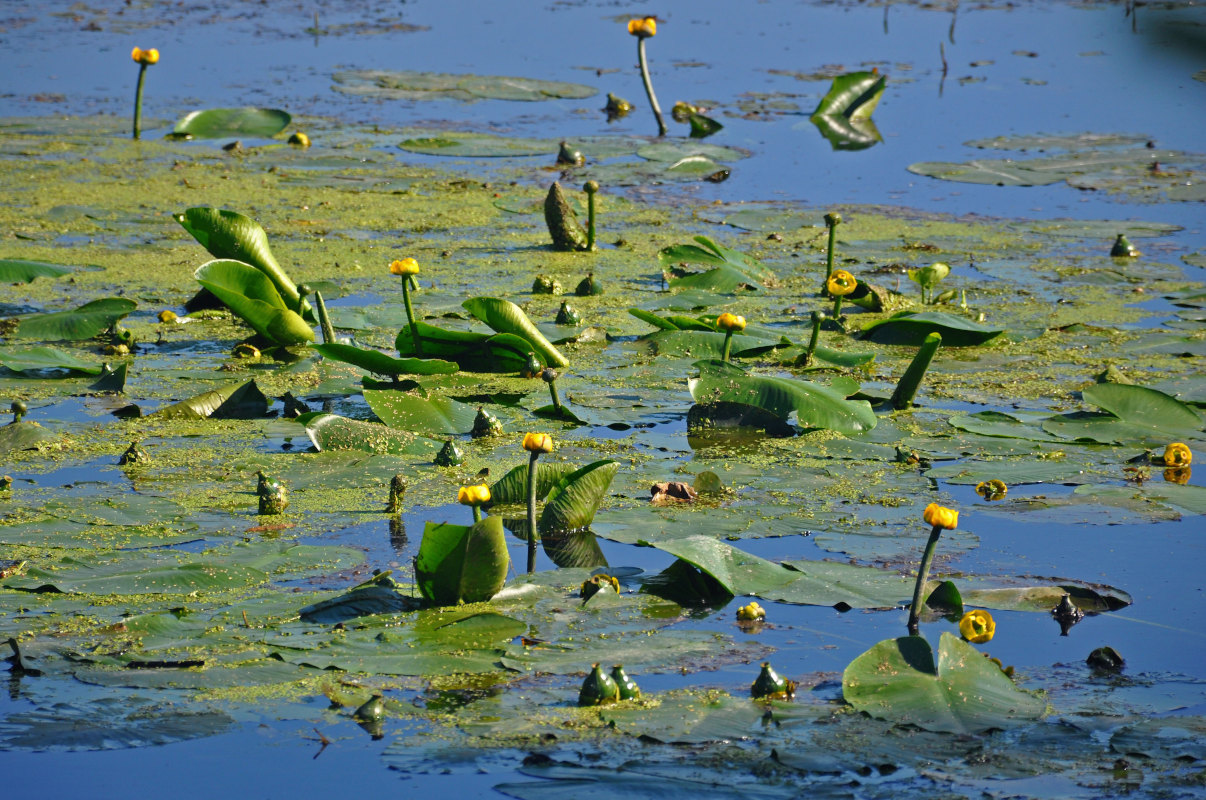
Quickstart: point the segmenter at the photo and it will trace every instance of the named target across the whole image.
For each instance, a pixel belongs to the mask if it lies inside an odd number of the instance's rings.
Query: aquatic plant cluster
[[[1093,769],[1095,728],[1141,753],[1158,730],[1139,720],[1106,723],[1091,691],[1067,690],[1073,670],[1114,682],[1126,663],[1111,647],[1076,654],[1076,666],[1006,665],[983,650],[1026,614],[1053,618],[1062,632],[1133,603],[1125,589],[1069,577],[974,575],[951,569],[949,560],[982,544],[964,528],[992,514],[1076,514],[1086,506],[1139,520],[1206,513],[1206,497],[1191,481],[1193,452],[1204,447],[1203,373],[1185,371],[1183,352],[1200,350],[1202,289],[1089,231],[1096,253],[1067,255],[1064,234],[850,207],[818,213],[751,204],[672,211],[638,204],[595,175],[576,143],[556,142],[559,181],[530,176],[501,192],[434,168],[382,176],[328,149],[321,126],[284,135],[292,119],[270,109],[190,113],[170,140],[141,140],[143,77],[159,51],[133,49],[138,75],[131,156],[91,173],[64,165],[47,192],[87,192],[119,209],[68,265],[61,249],[33,238],[0,266],[10,292],[0,360],[14,420],[0,429],[9,475],[0,484],[0,630],[15,684],[37,694],[70,681],[80,719],[70,746],[147,745],[216,734],[235,726],[236,708],[330,700],[317,725],[355,724],[380,739],[401,719],[419,723],[384,756],[406,770],[409,747],[440,763],[451,739],[476,754],[519,747],[565,759],[607,741],[618,755],[638,741],[663,743],[671,763],[682,745],[741,764],[742,782],[758,783],[757,762],[770,756],[775,778],[763,788],[837,787],[884,764],[961,766],[1022,738],[1041,752],[1002,771],[1037,775],[1070,758],[1081,776]],[[1126,288],[1148,285],[1193,312],[1159,343],[1137,336],[1127,359],[1104,359],[1091,351],[1111,336],[1034,297],[1039,262],[1059,271],[1069,302],[1128,319]],[[900,633],[786,677],[769,644],[801,608],[867,611],[859,643],[887,617]],[[870,121],[887,76],[863,72],[838,76],[811,119],[838,146],[869,146],[879,135]],[[696,142],[721,126],[677,102],[694,138],[669,142],[644,52],[658,19],[627,19],[663,150],[677,163],[718,152]],[[186,139],[258,124],[272,142],[248,150],[215,182],[209,157]],[[48,705],[0,721],[0,749],[59,747],[56,712]],[[149,196],[169,204],[149,248],[121,242],[122,217]],[[759,558],[750,540],[784,536],[842,558]],[[504,268],[464,263],[473,241],[505,250],[508,236],[524,242]],[[584,766],[547,762],[532,773],[554,781],[611,780]],[[405,244],[349,245],[347,231],[395,228],[414,231]],[[1176,744],[1152,757],[1163,776],[1188,783]],[[669,565],[657,571],[613,562],[642,546]],[[984,503],[962,508],[939,483],[973,488]],[[251,201],[269,180],[294,208]],[[1037,482],[1077,487],[1062,495],[1018,497]],[[359,544],[365,522],[389,538],[389,550]],[[190,265],[186,281],[154,270],[163,259]],[[70,131],[59,137],[75,155],[98,145]],[[115,172],[139,185],[136,198],[108,186]],[[997,271],[997,284],[981,283],[963,261]],[[113,715],[100,698],[117,689],[128,706]],[[1075,715],[1093,722],[1070,731],[1049,719]],[[373,180],[407,183],[399,195],[375,191]],[[407,138],[411,146],[442,147],[436,134]],[[1192,756],[1197,717],[1179,740]],[[722,243],[737,229],[769,235]],[[77,215],[67,227],[86,230],[95,215]],[[609,115],[632,106],[609,96]],[[667,776],[683,792],[702,784]],[[868,797],[892,791],[867,780]]]

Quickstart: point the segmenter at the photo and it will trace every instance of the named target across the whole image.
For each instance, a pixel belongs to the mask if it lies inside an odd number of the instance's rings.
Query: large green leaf
[[[36,448],[39,443],[58,440],[58,436],[35,422],[21,420],[0,427],[0,454],[16,451]]]
[[[195,138],[220,138],[240,136],[271,137],[282,131],[291,121],[291,115],[283,110],[246,107],[198,110],[189,113],[178,121],[173,130],[174,134],[191,136]]]
[[[598,90],[587,85],[520,77],[438,73],[405,70],[399,71],[371,70],[348,70],[335,73],[334,78],[336,91],[381,99],[455,99],[470,100],[482,98],[503,100],[536,101],[556,98],[583,99],[593,96]]]
[[[1200,431],[1203,426],[1203,417],[1191,407],[1160,391],[1140,386],[1112,383],[1098,383],[1085,388],[1081,393],[1084,400],[1131,424],[1167,431],[1182,431],[1193,432]]]
[[[287,308],[300,312],[309,321],[314,321],[310,307],[300,296],[296,286],[276,260],[271,251],[265,231],[257,222],[237,212],[206,207],[194,207],[172,216],[215,258],[238,261],[251,265],[265,274],[277,289]]]
[[[266,416],[269,405],[269,401],[253,379],[240,384],[233,384],[214,390],[209,391],[156,411],[155,416],[170,419],[201,419],[205,418],[226,419],[254,419]]]
[[[477,318],[496,331],[518,336],[527,341],[535,352],[550,366],[565,367],[569,362],[540,332],[523,311],[515,304],[507,300],[488,297],[473,297],[461,304]]]
[[[41,346],[31,348],[17,349],[6,347],[0,347],[0,365],[17,372],[53,369],[63,369],[93,375],[101,374],[101,366],[84,361],[53,347]]]
[[[70,273],[72,269],[60,265],[36,261],[16,259],[0,259],[0,283],[10,284],[15,283],[28,283],[39,277],[49,277],[54,278]]]
[[[527,355],[534,350],[529,341],[522,337],[507,333],[490,334],[479,332],[451,330],[436,327],[423,322],[416,322],[424,358],[437,358],[456,362],[461,369],[477,372],[508,373],[521,371],[527,363]],[[409,325],[402,327],[395,341],[395,347],[403,357],[417,356],[418,352],[414,346]]]
[[[657,331],[642,337],[642,341],[648,342],[658,355],[681,356],[703,359],[720,359],[723,354],[725,334],[716,332],[697,330],[679,330]],[[731,341],[731,356],[737,358],[753,357],[786,345],[786,340],[774,340],[741,334],[734,334]]]
[[[267,582],[269,575],[264,571],[238,564],[224,564],[195,557],[183,563],[163,563],[159,560],[140,558],[113,558],[105,555],[67,557],[48,569],[30,566],[23,575],[4,580],[0,585],[32,591],[55,591],[67,593],[132,595],[151,594],[189,594],[200,591],[221,591]]]
[[[301,316],[286,306],[273,282],[262,272],[240,261],[220,259],[207,262],[196,270],[195,278],[262,336],[274,343],[288,346],[314,341],[314,331]]]
[[[471,526],[456,525],[445,523],[427,523],[415,562],[416,580],[423,597],[438,605],[454,605],[461,602],[485,602],[500,591],[505,583],[509,562],[502,517],[488,516]]]
[[[366,349],[339,343],[311,344],[314,350],[329,358],[351,364],[360,368],[378,375],[393,376],[412,374],[422,375],[453,374],[459,370],[457,363],[436,359],[421,359],[417,358],[395,359],[379,351]]]
[[[982,344],[1004,333],[1004,329],[989,327],[950,313],[942,312],[919,312],[903,311],[887,319],[873,323],[862,330],[859,337],[885,344],[920,346],[930,332],[941,333],[943,346],[972,346]]]
[[[314,446],[321,451],[335,451],[348,450],[384,454],[433,456],[439,446],[431,440],[383,424],[366,422],[326,413],[316,413],[299,418]]]
[[[810,118],[813,123],[836,150],[857,150],[866,148],[882,140],[871,116],[883,95],[886,77],[872,70],[841,75],[834,78],[829,90],[819,103]]]
[[[528,464],[524,463],[513,468],[491,486],[491,504],[518,504],[527,502],[527,486]],[[536,473],[537,480],[536,491],[538,500],[542,500],[558,483],[563,477],[575,471],[575,466],[562,462],[538,461]]]
[[[690,394],[697,403],[730,402],[753,406],[785,418],[794,410],[801,427],[831,430],[848,435],[872,430],[878,421],[868,402],[845,399],[846,395],[827,386],[793,379],[752,376],[737,367],[721,362],[700,362],[700,376],[689,381]]]
[[[12,336],[16,338],[29,338],[49,341],[58,340],[69,340],[76,341],[90,339],[107,330],[131,313],[138,306],[134,301],[123,298],[102,298],[88,303],[74,310],[33,315],[22,318]]]
[[[472,429],[477,409],[472,405],[444,397],[425,398],[412,394],[388,390],[365,390],[363,394],[372,411],[390,428],[433,436],[469,433]]]
[[[912,636],[882,641],[852,661],[843,674],[843,697],[855,708],[876,717],[935,731],[963,734],[973,734],[992,729],[1008,728],[1042,718],[1048,705],[1043,695],[1020,690],[1002,670],[974,647],[949,633],[942,633],[936,663],[929,643],[922,637]]]
[[[672,270],[683,265],[700,265],[711,268],[703,273],[677,276],[671,279],[671,285],[686,288],[702,288],[729,294],[741,285],[754,289],[762,289],[762,283],[775,280],[774,273],[748,255],[723,246],[705,236],[697,236],[693,238],[698,244],[680,244],[663,248],[659,253],[659,260],[664,270]]]
[[[570,532],[588,528],[603,500],[619,467],[618,461],[602,460],[591,463],[560,478],[548,493],[545,506],[537,525],[541,535]]]

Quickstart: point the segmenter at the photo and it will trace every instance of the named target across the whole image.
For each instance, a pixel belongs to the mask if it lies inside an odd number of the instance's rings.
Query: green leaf
[[[371,409],[385,424],[394,429],[434,436],[453,434],[466,434],[472,431],[476,410],[475,406],[444,397],[426,398],[411,394],[387,390],[365,390],[363,394]]]
[[[507,300],[488,297],[475,297],[463,302],[463,307],[480,320],[496,331],[518,336],[527,341],[533,350],[550,366],[565,367],[569,362],[540,332],[523,311],[515,304]]]
[[[659,253],[659,261],[664,269],[672,269],[683,264],[693,264],[722,270],[709,280],[720,281],[723,275],[730,282],[740,275],[740,282],[756,289],[762,289],[761,282],[774,282],[775,274],[750,256],[723,246],[704,236],[696,236],[693,240],[699,244],[681,244],[663,248]],[[678,285],[694,288],[690,282],[682,283],[687,277],[674,278]]]
[[[233,384],[201,394],[154,412],[154,416],[169,419],[254,419],[266,416],[270,402],[253,379],[240,384]]]
[[[1008,728],[1043,718],[1047,705],[1044,695],[1022,691],[998,667],[974,647],[949,633],[942,633],[936,663],[929,643],[922,637],[912,636],[882,641],[850,663],[843,675],[843,697],[857,710],[900,724],[910,724],[929,730],[962,734],[974,734],[993,729]]]
[[[196,270],[194,277],[258,333],[275,344],[288,346],[314,341],[314,331],[301,316],[288,308],[272,281],[262,272],[240,261],[219,259],[207,262]]]
[[[179,135],[187,135],[197,138],[221,138],[242,136],[271,138],[285,129],[291,121],[291,115],[282,110],[246,107],[231,109],[209,109],[190,112],[176,123],[173,133]]]
[[[346,93],[382,99],[424,100],[429,99],[455,99],[470,100],[482,98],[503,100],[536,101],[558,98],[584,99],[595,95],[598,90],[587,85],[519,77],[437,73],[416,71],[348,70],[334,74],[335,89]]]
[[[0,348],[0,365],[16,372],[45,370],[50,369],[63,369],[93,375],[101,374],[101,366],[83,361],[59,349],[47,346],[19,349],[5,347]]]
[[[39,443],[54,441],[58,439],[56,435],[36,423],[22,420],[17,422],[13,422],[0,427],[0,454],[36,448]]]
[[[674,323],[652,312],[638,308],[629,308],[628,311],[631,315],[659,329],[668,331],[679,330],[679,327]]]
[[[862,71],[842,75],[835,77],[828,92],[822,99],[814,111],[813,116],[829,116],[840,115],[850,119],[869,118],[883,95],[887,77],[871,71]]]
[[[53,571],[30,566],[23,575],[7,579],[0,584],[12,589],[105,595],[186,594],[201,591],[223,591],[267,582],[269,575],[263,571],[238,564],[224,564],[195,557],[193,563],[171,564],[148,558],[120,558],[113,560],[106,555],[68,557],[54,565]]]
[[[428,375],[456,373],[459,369],[457,363],[436,359],[420,359],[416,358],[396,359],[378,351],[365,349],[338,343],[310,344],[310,347],[326,357],[356,366],[377,375],[394,376],[409,374]]]
[[[263,273],[270,279],[284,301],[284,307],[300,312],[308,321],[315,322],[311,308],[300,296],[295,285],[272,254],[265,231],[256,221],[236,212],[206,207],[194,207],[172,216],[216,259],[238,261],[252,266]]]
[[[832,430],[849,435],[871,430],[876,426],[877,420],[870,404],[864,401],[847,400],[845,395],[827,386],[793,379],[752,376],[737,367],[719,362],[700,362],[700,377],[689,380],[689,389],[696,403],[730,402],[753,406],[770,412],[786,419],[792,411],[796,412],[798,422],[802,427]]]
[[[415,562],[416,581],[423,596],[438,606],[487,601],[500,591],[505,583],[509,560],[501,516],[488,516],[471,526],[454,525],[446,523],[427,523]]]
[[[1165,431],[1177,431],[1196,432],[1203,428],[1203,420],[1200,414],[1191,407],[1162,392],[1141,386],[1110,383],[1101,383],[1084,388],[1081,393],[1085,402],[1092,404],[1126,422]]]
[[[512,504],[527,504],[527,483],[528,464],[524,463],[513,468],[491,486],[491,505]],[[536,474],[537,482],[536,489],[537,501],[543,500],[562,478],[575,471],[575,467],[567,463],[559,462],[538,461]]]
[[[884,344],[920,346],[930,332],[941,333],[943,346],[973,346],[982,344],[1004,333],[1004,329],[992,328],[946,312],[918,312],[904,311],[868,326],[860,332],[859,337]]]
[[[127,377],[129,361],[122,361],[116,368],[112,368],[107,364],[103,364],[100,373],[100,377],[88,387],[91,392],[115,393],[119,394],[124,392]]]
[[[548,493],[545,506],[537,525],[542,536],[581,530],[588,528],[605,496],[619,467],[618,461],[602,460],[594,462],[561,477]]]
[[[30,338],[48,341],[61,340],[77,341],[90,339],[109,329],[132,312],[137,306],[136,302],[123,298],[102,298],[88,303],[74,310],[33,315],[22,318],[12,336],[16,338]]]
[[[73,269],[63,266],[44,262],[16,259],[0,259],[0,283],[29,283],[39,277],[46,277],[55,278],[70,273]]]
[[[417,321],[416,326],[418,330],[423,356],[427,358],[439,358],[456,362],[461,369],[477,372],[506,373],[520,372],[527,363],[527,354],[533,350],[531,344],[524,338],[508,333],[490,334],[478,332],[448,330]],[[410,326],[403,326],[395,340],[395,347],[402,356],[416,356],[417,352],[412,341]]]
[[[749,290],[762,290],[763,286],[746,274],[730,266],[722,266],[700,273],[695,273],[669,278],[668,285],[673,289],[701,289],[726,294],[735,293],[738,289]]]
[[[382,424],[359,421],[332,414],[318,413],[300,418],[310,439],[319,451],[334,451],[349,450],[385,454],[433,456],[439,447],[434,441]]]

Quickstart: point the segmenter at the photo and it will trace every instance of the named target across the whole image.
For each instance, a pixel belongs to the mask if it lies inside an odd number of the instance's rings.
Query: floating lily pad
[[[6,749],[42,752],[55,750],[73,752],[101,751],[160,745],[212,736],[225,732],[236,723],[231,717],[221,711],[180,709],[174,704],[124,697],[91,698],[85,703],[61,703],[9,715],[0,728],[0,740]]]
[[[880,718],[941,732],[971,734],[991,729],[1010,728],[1041,718],[1046,714],[1047,704],[1043,694],[1021,691],[1000,669],[977,649],[949,633],[942,633],[936,661],[928,641],[918,636],[884,640],[850,663],[843,674],[843,697],[856,709]]]
[[[350,450],[381,454],[434,456],[440,445],[432,440],[382,424],[354,420],[333,414],[317,413],[304,419],[305,430],[316,448],[321,451]]]
[[[230,385],[206,392],[157,411],[155,415],[169,419],[253,419],[265,416],[270,402],[253,379],[243,383]]]
[[[330,358],[349,363],[378,375],[395,376],[410,374],[420,375],[453,374],[459,370],[457,363],[435,359],[421,359],[415,358],[397,359],[380,352],[338,343],[311,344],[312,348]]]
[[[23,349],[7,347],[0,348],[0,365],[17,372],[45,370],[50,369],[63,369],[91,375],[101,374],[101,366],[84,361],[53,347],[45,346]]]
[[[336,90],[358,95],[386,99],[489,99],[534,101],[560,98],[573,99],[586,99],[598,93],[595,88],[579,84],[515,77],[433,73],[410,71],[351,70],[338,72],[333,76]]]
[[[197,138],[221,138],[241,136],[272,137],[284,130],[292,120],[291,115],[282,109],[246,108],[210,109],[190,112],[176,123],[173,133],[179,135],[187,135]]]
[[[1004,333],[1004,329],[990,327],[947,312],[914,312],[906,311],[864,327],[859,337],[883,344],[920,346],[931,332],[941,333],[943,346],[958,347],[980,345]]]
[[[46,277],[55,278],[72,272],[71,268],[44,262],[15,259],[0,259],[0,283],[29,283],[39,277]]]
[[[426,398],[407,393],[378,390],[366,390],[363,395],[377,416],[390,427],[402,431],[413,432],[431,436],[454,434],[467,434],[472,430],[477,411],[474,406],[444,397]]]
[[[137,302],[122,298],[104,298],[92,301],[74,310],[41,314],[23,317],[12,335],[17,338],[29,338],[49,341],[62,340],[88,340],[110,328],[137,308]]]

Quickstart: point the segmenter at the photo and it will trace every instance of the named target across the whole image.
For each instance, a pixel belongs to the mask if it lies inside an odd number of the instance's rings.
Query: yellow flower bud
[[[159,322],[164,323],[176,322],[178,318],[174,311],[168,310],[163,310],[158,315]]]
[[[738,621],[749,621],[764,620],[766,616],[765,610],[756,601],[739,608],[736,615]]]
[[[958,511],[942,507],[935,503],[931,503],[925,509],[923,513],[923,518],[925,522],[933,526],[948,529],[955,529],[957,526],[959,513]]]
[[[745,317],[726,312],[720,315],[716,321],[716,326],[718,330],[725,332],[739,332],[744,330],[746,326],[746,322]]]
[[[491,495],[489,487],[483,484],[474,486],[460,487],[458,494],[458,502],[463,505],[478,506],[486,503],[491,500]]]
[[[391,274],[395,275],[406,276],[417,275],[420,270],[417,261],[413,258],[408,258],[392,261],[389,267]]]
[[[291,145],[302,148],[306,148],[310,147],[311,141],[306,133],[298,131],[291,135],[287,141]]]
[[[973,610],[964,614],[959,624],[959,629],[963,638],[972,643],[985,643],[991,641],[995,633],[995,623],[989,612],[982,610]]]
[[[857,280],[853,274],[845,270],[838,269],[833,271],[827,282],[826,287],[829,294],[835,297],[842,297],[851,294],[857,286]]]
[[[152,65],[158,62],[159,58],[159,51],[153,48],[147,50],[143,50],[137,47],[134,47],[131,54],[132,60],[140,64],[147,65]]]
[[[1163,462],[1166,466],[1173,467],[1189,466],[1192,462],[1192,452],[1186,444],[1178,442],[1167,445],[1163,455]]]
[[[527,451],[535,453],[551,453],[553,450],[553,440],[549,434],[541,433],[527,433],[523,440],[522,447]]]
[[[632,35],[642,38],[648,38],[656,35],[656,17],[648,16],[643,18],[633,18],[628,21],[628,32]]]

